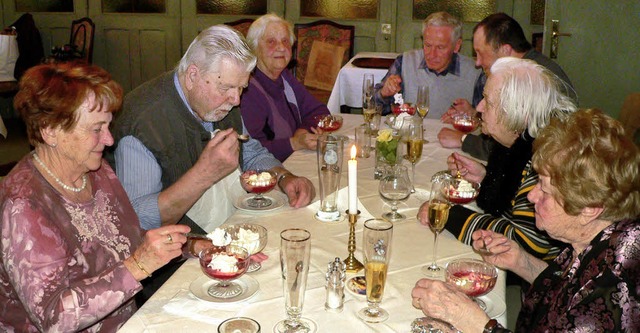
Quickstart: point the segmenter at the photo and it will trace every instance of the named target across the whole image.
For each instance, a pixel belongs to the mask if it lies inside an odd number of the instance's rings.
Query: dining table
[[[419,223],[416,218],[419,206],[427,200],[432,174],[447,168],[446,159],[455,149],[442,148],[435,137],[440,128],[447,125],[436,119],[424,119],[425,141],[422,157],[416,164],[415,193],[399,204],[398,211],[407,217],[403,220],[393,222],[393,235],[391,245],[391,254],[381,307],[390,312],[389,319],[380,323],[363,322],[356,313],[367,305],[366,297],[349,288],[351,278],[365,275],[363,270],[347,274],[343,310],[338,313],[325,310],[327,266],[337,258],[343,260],[349,256],[348,248],[350,228],[346,212],[348,208],[347,179],[347,160],[354,141],[354,129],[364,122],[361,115],[343,114],[343,126],[333,134],[344,136],[344,157],[337,200],[341,217],[335,222],[322,222],[314,217],[319,208],[318,195],[309,206],[295,209],[286,204],[277,209],[258,211],[239,209],[224,223],[230,224],[247,223],[260,224],[268,229],[268,241],[262,252],[267,257],[259,270],[244,274],[257,283],[255,294],[243,300],[228,302],[195,295],[207,279],[202,271],[197,258],[189,258],[160,289],[121,327],[120,332],[212,332],[223,321],[232,317],[250,317],[261,325],[261,332],[272,332],[276,323],[286,318],[282,276],[279,256],[281,231],[290,228],[302,228],[311,232],[311,254],[302,315],[317,325],[317,332],[409,332],[412,320],[424,316],[422,312],[412,306],[411,290],[419,279],[428,278],[421,269],[432,262],[434,234],[429,227]],[[379,180],[374,179],[375,158],[372,153],[369,158],[357,158],[357,193],[359,214],[355,226],[355,258],[363,262],[361,245],[364,221],[370,218],[379,217],[391,207],[381,199],[378,190]],[[445,229],[438,238],[437,261],[441,266],[456,258],[482,258],[471,247],[460,242]],[[309,150],[297,150],[284,162],[284,166],[296,175],[307,177],[318,188],[317,152]],[[505,271],[500,270],[494,290],[482,297],[487,305],[487,313],[503,325],[507,325],[505,298]],[[286,198],[280,191],[274,190],[266,194],[279,201]],[[472,204],[470,208],[479,209]]]
[[[364,74],[369,73],[373,74],[375,84],[379,83],[387,73],[389,68],[399,53],[383,52],[359,52],[344,65],[340,70],[337,76],[327,104],[329,111],[334,114],[341,113],[342,106],[346,106],[354,108],[362,108],[362,83]]]

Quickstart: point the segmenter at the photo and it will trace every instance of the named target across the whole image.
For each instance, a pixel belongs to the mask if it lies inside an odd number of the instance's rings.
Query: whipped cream
[[[471,183],[463,179],[462,178],[459,182],[458,188],[456,190],[452,185],[451,190],[451,194],[455,195],[456,197],[463,198],[472,198],[476,195],[476,191],[474,188]]]
[[[240,228],[236,236],[236,239],[232,241],[232,244],[238,246],[245,248],[249,254],[253,254],[257,251],[260,244],[260,237],[259,233],[253,231],[248,229]]]
[[[212,232],[207,234],[206,237],[210,239],[215,246],[225,246],[231,243],[232,239],[230,235],[224,230],[219,228],[217,228]]]
[[[225,254],[219,254],[214,256],[213,256],[211,261],[208,265],[208,267],[221,272],[228,273],[234,273],[238,271],[237,265],[238,261],[236,257]]]
[[[266,186],[270,184],[272,180],[272,175],[268,172],[262,172],[258,174],[253,174],[249,176],[248,180],[248,184],[249,184],[253,186]]]
[[[394,103],[402,105],[404,102],[402,93],[398,92],[399,93],[394,94]]]

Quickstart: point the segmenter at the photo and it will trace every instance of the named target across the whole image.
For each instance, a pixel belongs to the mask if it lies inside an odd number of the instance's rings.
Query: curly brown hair
[[[90,107],[90,111],[101,110],[112,113],[120,109],[122,103],[123,91],[120,85],[112,79],[110,74],[100,67],[81,62],[68,62],[64,63],[48,63],[35,66],[26,71],[19,83],[19,90],[14,99],[14,107],[20,114],[26,125],[29,141],[34,146],[44,143],[40,130],[44,128],[54,128],[59,127],[65,131],[71,131],[75,126],[79,117],[77,110],[87,99],[91,93],[95,98],[95,104]]]
[[[584,207],[597,207],[604,208],[600,218],[611,221],[617,221],[629,218],[637,218],[640,214],[640,150],[625,134],[623,127],[618,121],[604,114],[598,109],[579,110],[565,119],[553,119],[534,142],[533,164],[538,173],[549,177],[556,191],[554,195],[567,214],[577,216]]]

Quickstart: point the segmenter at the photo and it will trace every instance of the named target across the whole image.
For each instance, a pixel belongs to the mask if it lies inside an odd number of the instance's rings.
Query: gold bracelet
[[[146,277],[150,277],[153,275],[151,274],[143,268],[137,259],[134,252],[132,255],[132,257],[136,265],[139,269],[141,271],[145,274],[148,276]]]

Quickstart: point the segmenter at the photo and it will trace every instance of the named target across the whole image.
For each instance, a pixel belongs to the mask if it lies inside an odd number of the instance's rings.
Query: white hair
[[[459,19],[453,16],[446,12],[436,12],[431,14],[423,21],[422,26],[422,35],[424,36],[426,29],[430,26],[446,27],[450,27],[453,29],[452,34],[452,43],[455,44],[458,40],[462,38],[462,25]]]
[[[499,101],[497,107],[502,112],[498,112],[498,119],[508,130],[520,133],[527,129],[531,136],[535,138],[540,130],[547,126],[552,117],[562,117],[578,109],[572,99],[564,94],[562,88],[565,83],[552,72],[545,67],[531,60],[509,57],[501,57],[493,64],[490,71],[490,76],[502,80],[502,85],[499,91]]]
[[[287,28],[289,36],[290,45],[293,45],[295,41],[295,38],[293,26],[290,22],[275,14],[270,13],[262,16],[255,20],[251,25],[247,33],[247,41],[252,50],[257,54],[258,50],[258,44],[260,40],[263,36],[266,30],[267,26],[271,23],[279,23],[283,24]]]
[[[180,61],[177,66],[178,74],[183,74],[191,64],[195,64],[199,69],[206,73],[210,71],[215,72],[221,70],[217,67],[223,59],[235,61],[239,65],[244,66],[247,72],[251,72],[254,68],[256,64],[256,57],[251,51],[244,37],[237,31],[225,25],[214,25],[202,31],[192,42]]]

